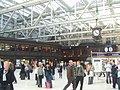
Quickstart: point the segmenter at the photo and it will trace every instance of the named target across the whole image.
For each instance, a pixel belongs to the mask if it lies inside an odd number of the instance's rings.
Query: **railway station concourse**
[[[113,84],[114,80],[112,78],[112,73],[108,74],[106,72],[106,68],[107,62],[115,62],[116,67],[116,71],[119,71],[120,51],[120,0],[0,0],[0,67],[4,72],[4,62],[7,61],[13,64],[14,68],[13,70],[17,81],[13,83],[14,90],[47,90],[46,85],[46,77],[44,76],[43,80],[42,87],[37,86],[35,78],[39,76],[35,76],[36,71],[36,67],[38,67],[42,62],[44,69],[48,66],[45,65],[49,64],[54,67],[54,80],[52,80],[52,86],[51,90],[63,90],[63,89],[67,83],[67,66],[69,65],[69,61],[72,60],[73,62],[73,66],[75,66],[77,61],[80,61],[86,75],[84,78],[83,86],[83,90],[119,90],[120,82],[116,81],[117,83],[115,88]],[[21,80],[21,73],[22,63],[29,65],[31,70],[29,79],[29,75],[25,74],[24,80]],[[89,66],[90,62],[94,68],[94,75],[93,84],[89,85],[88,82],[89,76],[88,71],[89,73]],[[6,79],[1,76],[5,76],[1,74],[0,75],[3,79],[0,79],[0,85]],[[110,84],[106,81],[107,75],[111,78]],[[59,73],[59,67],[62,66],[62,73]],[[71,84],[67,90],[71,90],[73,89]],[[79,82],[77,89],[75,90],[79,90],[80,86]],[[59,74],[62,75],[62,78],[59,78]],[[116,79],[118,81],[119,74]],[[26,71],[28,68],[25,68]]]

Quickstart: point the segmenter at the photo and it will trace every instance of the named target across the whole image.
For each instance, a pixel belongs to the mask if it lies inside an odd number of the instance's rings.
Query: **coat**
[[[67,78],[75,78],[75,73],[74,66],[68,66],[67,69]]]
[[[0,84],[2,85],[6,85],[10,84],[10,90],[15,90],[13,88],[13,84],[12,84],[15,79],[14,71],[9,69],[7,74],[6,75],[6,81],[3,81],[3,75],[4,69],[0,69]]]

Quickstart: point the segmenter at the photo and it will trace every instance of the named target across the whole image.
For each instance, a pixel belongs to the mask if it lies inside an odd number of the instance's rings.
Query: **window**
[[[4,43],[0,43],[0,51],[4,51]]]

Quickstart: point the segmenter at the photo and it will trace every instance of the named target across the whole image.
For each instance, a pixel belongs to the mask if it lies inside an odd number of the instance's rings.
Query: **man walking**
[[[74,69],[73,62],[72,60],[69,60],[69,64],[67,68],[67,76],[68,82],[64,88],[63,90],[65,90],[69,87],[72,82],[73,86],[73,90],[77,90],[75,88],[76,86],[75,81],[76,83],[75,78],[75,73]]]

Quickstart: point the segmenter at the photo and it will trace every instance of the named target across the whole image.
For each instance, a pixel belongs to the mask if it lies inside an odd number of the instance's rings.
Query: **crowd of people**
[[[75,89],[79,86],[78,85],[80,81],[80,90],[82,90],[83,89],[84,77],[86,77],[86,72],[87,70],[88,80],[88,84],[93,84],[94,71],[94,67],[93,67],[92,63],[89,63],[89,66],[86,68],[85,64],[80,62],[79,60],[76,62],[71,61],[73,60],[69,60],[69,63],[67,69],[67,76],[68,82],[63,89],[63,90],[67,90],[67,89],[70,85],[72,82],[73,86],[73,90],[77,90]]]
[[[118,86],[118,90],[120,90],[120,60],[117,61],[117,63],[115,63],[115,60],[109,61],[111,60],[108,60],[105,66],[105,71],[106,69],[105,73],[106,71],[106,82],[107,84],[111,84],[112,82],[112,87],[115,88],[116,88],[116,83]]]
[[[20,79],[23,80],[27,79],[30,80],[30,74],[34,71],[36,83],[35,84],[40,88],[44,87],[43,86],[43,83],[45,83],[46,88],[53,88],[53,84],[52,81],[55,80],[55,73],[59,73],[58,74],[60,79],[61,78],[62,79],[63,77],[62,72],[63,74],[63,70],[65,70],[67,74],[67,83],[62,90],[67,90],[68,86],[69,87],[71,83],[73,87],[73,90],[76,90],[78,86],[79,82],[80,84],[79,90],[83,90],[84,78],[85,77],[87,76],[88,78],[88,85],[92,85],[94,81],[95,71],[95,69],[91,62],[87,65],[86,65],[82,62],[78,60],[79,61],[68,60],[70,61],[66,64],[67,63],[59,63],[56,65],[54,65],[54,63],[50,61],[49,61],[44,64],[41,62],[34,61],[33,65],[30,65],[28,61],[22,62],[21,63],[20,74]],[[14,90],[13,83],[17,83],[17,80],[14,74],[15,70],[15,66],[12,62],[6,61],[2,62],[4,63],[0,63],[0,90]],[[120,61],[119,59],[116,65],[115,60],[110,61],[109,59],[104,66],[103,64],[103,66],[105,71],[100,73],[99,76],[100,78],[103,73],[104,78],[105,76],[106,78],[106,83],[108,84],[112,84],[112,87],[115,88],[116,88],[116,85],[118,85],[118,90],[120,90]],[[43,82],[43,80],[45,77],[45,82]],[[56,71],[57,69],[57,72]]]

